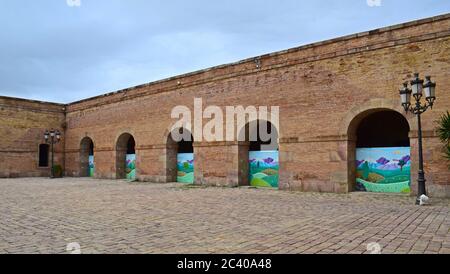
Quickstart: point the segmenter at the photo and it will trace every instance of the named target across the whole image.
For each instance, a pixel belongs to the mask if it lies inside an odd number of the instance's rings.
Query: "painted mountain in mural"
[[[254,152],[249,152],[249,178],[251,186],[260,187],[269,187],[278,188],[279,176],[279,172],[278,151],[258,151]]]
[[[411,167],[410,148],[400,147],[395,148],[367,148],[357,149],[357,178],[356,187],[358,191],[379,192],[408,193],[411,191],[410,186],[410,171]]]
[[[395,163],[393,163],[384,165],[378,167],[379,170],[396,170],[400,169],[400,166],[399,165]]]

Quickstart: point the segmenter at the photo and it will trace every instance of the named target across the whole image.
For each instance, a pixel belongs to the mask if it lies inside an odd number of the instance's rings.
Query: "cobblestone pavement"
[[[450,200],[433,200],[433,206],[417,207],[411,197],[361,193],[346,195],[289,192],[243,188],[196,188],[175,184],[131,184],[121,181],[82,179],[69,179],[53,180],[32,178],[34,179],[0,179],[0,253],[66,253],[67,244],[74,242],[80,243],[82,253],[306,253],[368,253],[367,248],[368,243],[377,242],[382,248],[382,253],[450,253]]]

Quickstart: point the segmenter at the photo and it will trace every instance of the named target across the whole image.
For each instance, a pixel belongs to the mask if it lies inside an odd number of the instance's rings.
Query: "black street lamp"
[[[421,199],[422,195],[426,195],[426,188],[425,183],[426,183],[423,160],[422,135],[421,114],[425,112],[429,108],[433,108],[434,103],[436,99],[435,88],[436,90],[436,84],[432,82],[430,76],[426,76],[426,81],[419,79],[419,73],[415,73],[414,78],[411,82],[411,89],[408,88],[408,82],[404,82],[404,87],[400,91],[400,93],[402,104],[406,112],[411,112],[417,116],[418,124],[418,134],[419,156],[418,188],[418,197],[416,203],[417,205],[421,204]],[[425,92],[425,97],[426,101],[422,106],[421,99],[423,96],[423,92]],[[415,105],[411,104],[411,93],[414,98],[416,102]]]
[[[60,142],[61,138],[61,134],[59,130],[55,130],[51,129],[53,130],[46,130],[44,134],[44,138],[47,144],[51,144],[51,154],[52,152],[51,161],[51,177],[52,179],[55,178],[54,169],[54,145]]]

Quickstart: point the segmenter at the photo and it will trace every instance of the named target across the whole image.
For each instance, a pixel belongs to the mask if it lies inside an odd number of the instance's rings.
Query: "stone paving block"
[[[21,253],[67,254],[67,244],[79,243],[82,253],[90,254],[105,253],[142,253],[146,254],[201,253],[234,253],[351,254],[368,254],[367,245],[372,242],[380,244],[383,254],[400,254],[411,253],[450,254],[450,217],[449,200],[433,199],[433,205],[422,208],[415,207],[413,197],[382,195],[346,195],[272,191],[263,189],[233,188],[202,188],[188,189],[178,184],[131,184],[121,181],[70,178],[54,180],[42,178],[23,179],[0,179],[0,253]]]

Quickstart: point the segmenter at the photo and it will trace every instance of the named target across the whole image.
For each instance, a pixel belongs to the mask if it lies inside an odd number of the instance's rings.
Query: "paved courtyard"
[[[450,209],[449,200],[433,200],[433,206],[421,207],[414,206],[414,199],[410,197],[360,193],[346,195],[287,192],[244,188],[194,188],[176,184],[131,184],[121,181],[82,179],[69,179],[54,180],[34,179],[0,179],[0,253],[66,253],[67,244],[75,242],[79,243],[82,253],[310,253],[368,253],[367,244],[374,242],[380,245],[383,253],[450,253]]]

